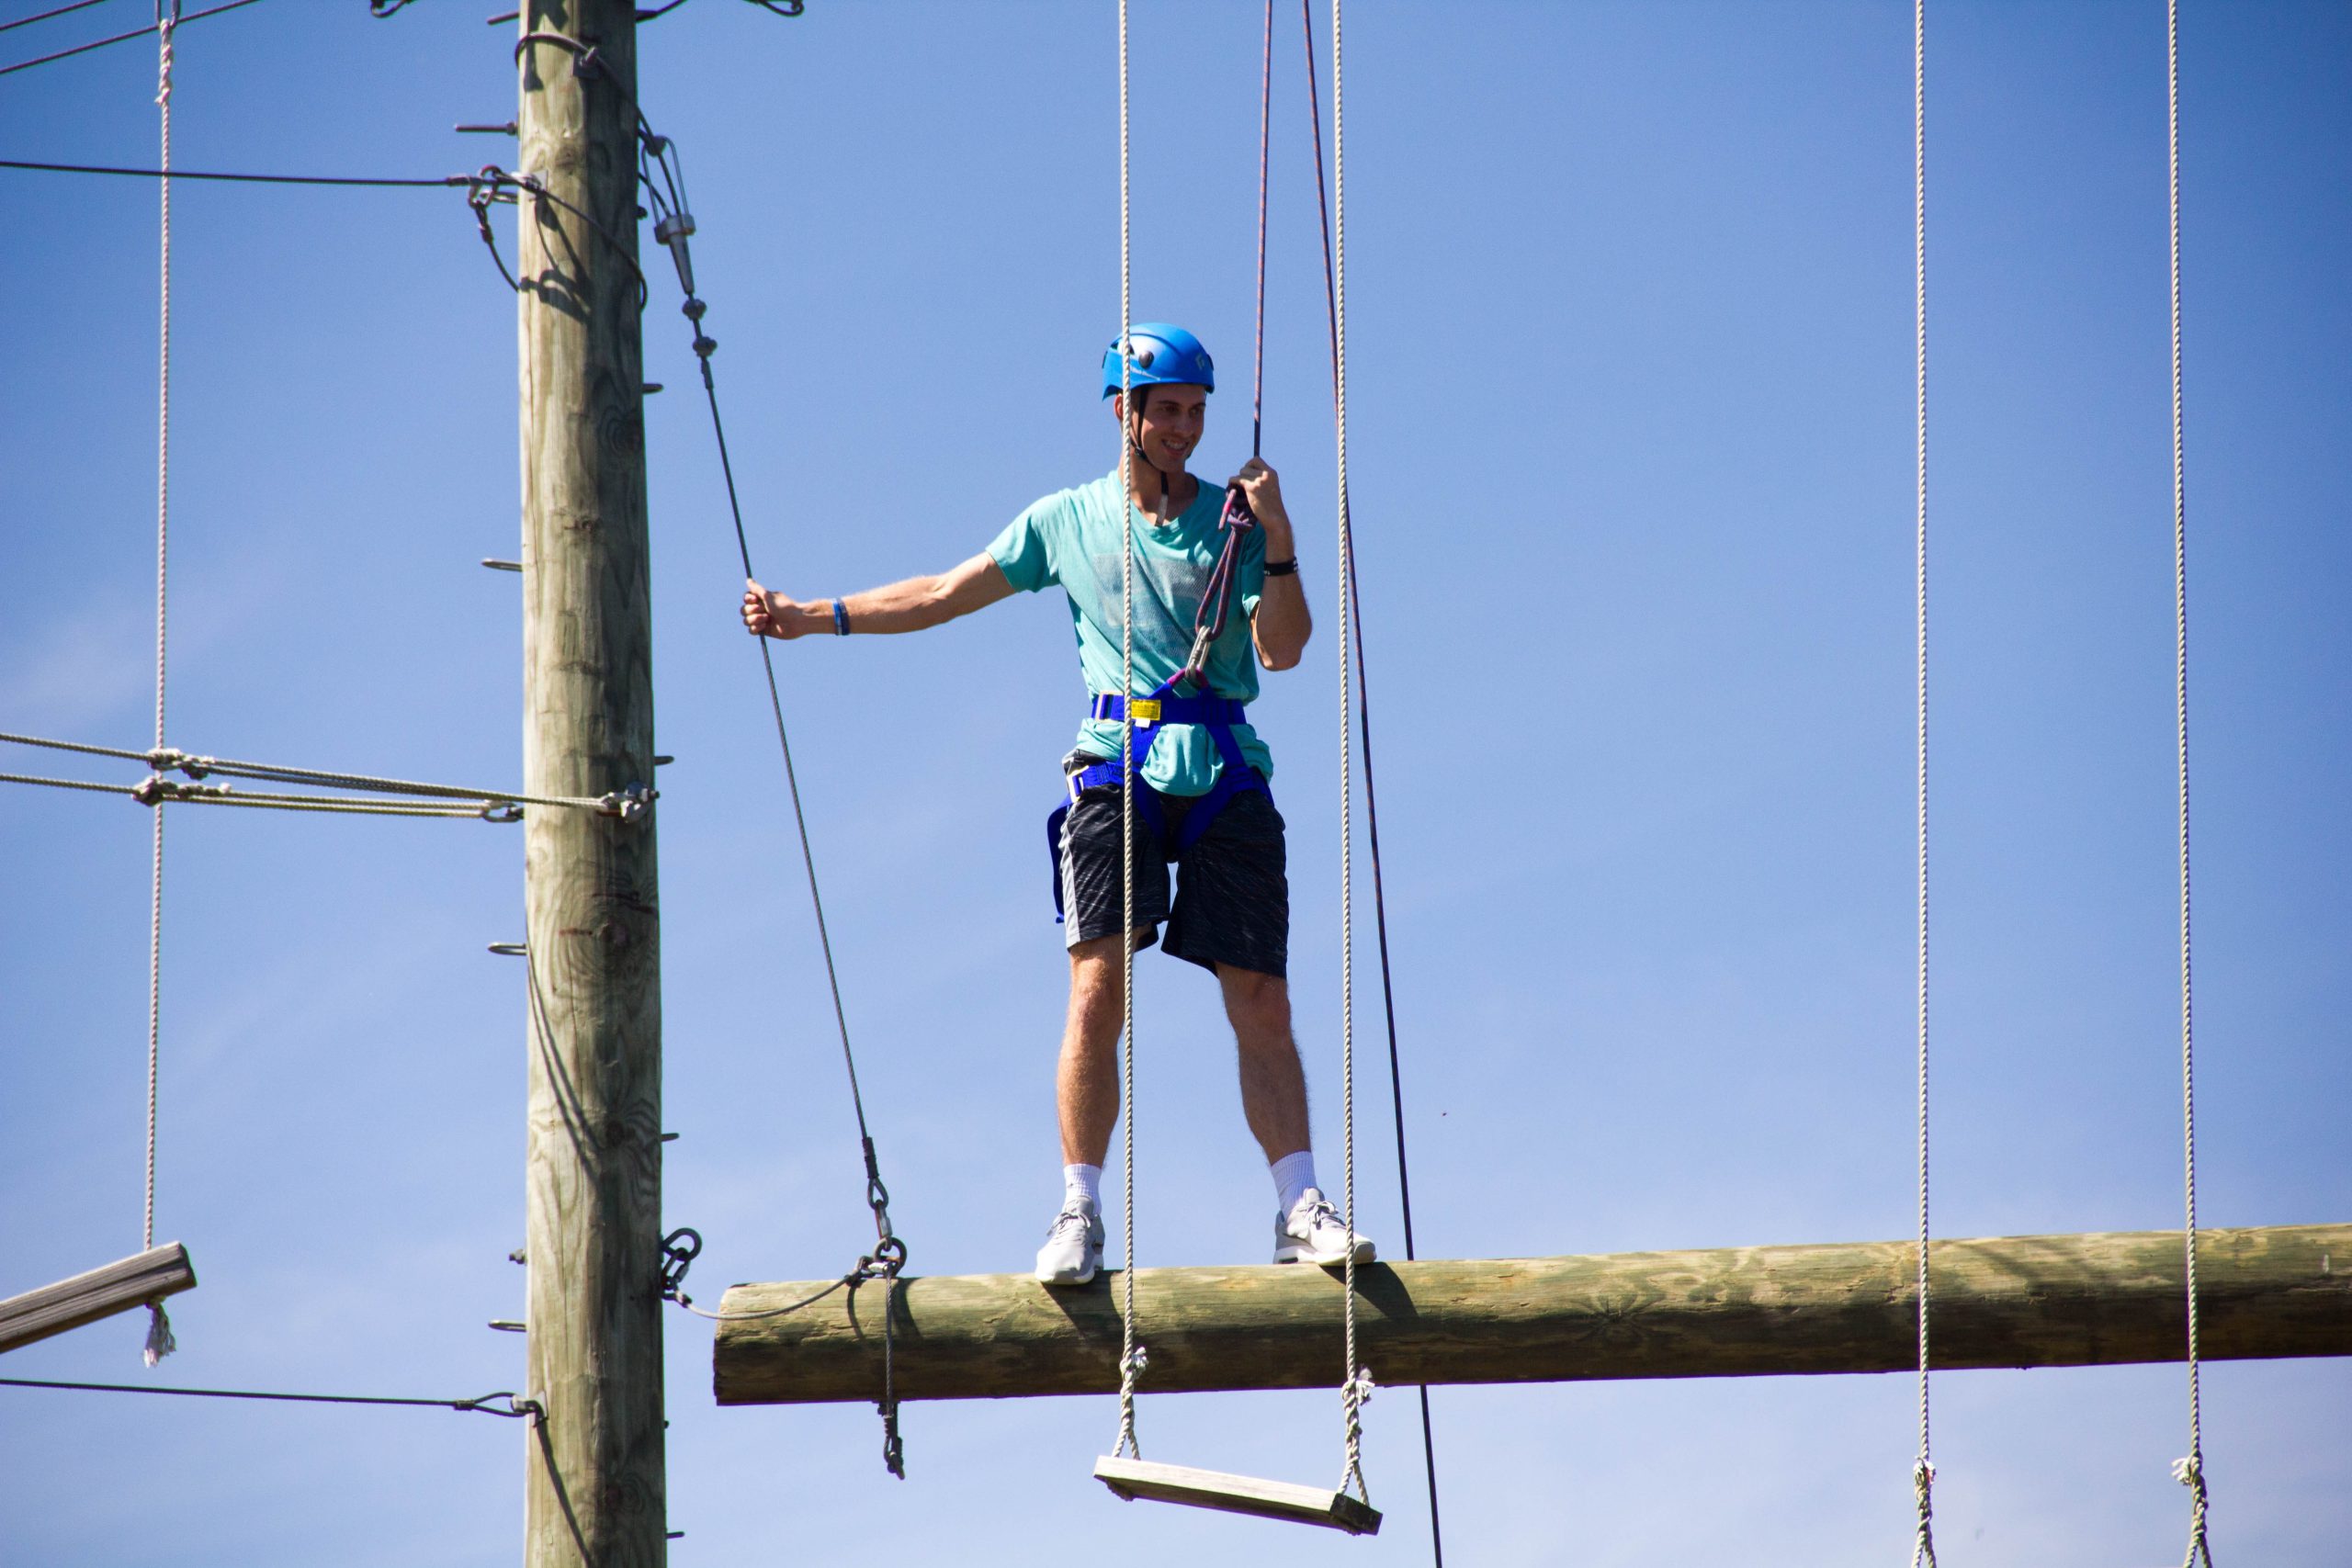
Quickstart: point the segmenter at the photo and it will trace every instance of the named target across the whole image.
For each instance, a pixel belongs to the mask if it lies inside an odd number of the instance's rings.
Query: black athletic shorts
[[[1254,788],[1230,797],[1200,838],[1179,856],[1169,849],[1193,803],[1188,797],[1163,795],[1159,799],[1167,841],[1163,843],[1141,809],[1135,821],[1134,923],[1150,944],[1161,921],[1167,924],[1163,951],[1212,970],[1220,964],[1286,978],[1288,911],[1284,823],[1267,791]],[[1115,783],[1081,791],[1064,821],[1057,850],[1068,945],[1116,934],[1122,919],[1122,788]],[[1071,773],[1103,760],[1080,752],[1068,761]]]

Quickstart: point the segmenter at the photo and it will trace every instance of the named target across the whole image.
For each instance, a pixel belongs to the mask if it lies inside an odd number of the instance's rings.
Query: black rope
[[[1408,1261],[1417,1258],[1411,1204],[1398,1042],[1379,835],[1363,623],[1350,495],[1344,490],[1340,497],[1340,527],[1348,541],[1349,593],[1355,632],[1359,725],[1363,757],[1368,841],[1373,868],[1377,940],[1387,1038],[1406,1256]],[[1311,0],[1301,0],[1317,185],[1335,394],[1338,373],[1338,321],[1329,216],[1324,176],[1318,85],[1315,62]],[[1430,1514],[1433,1557],[1438,1568],[1443,1563],[1439,1488],[1428,1386],[1418,1387]]]
[[[763,9],[781,17],[796,17],[804,14],[805,0],[749,0]],[[667,4],[637,10],[637,20],[640,25],[662,17],[684,5],[686,0],[668,0]]]
[[[151,35],[158,31],[163,24],[159,22],[42,56],[0,67],[0,76],[66,59],[115,44]],[[255,4],[259,0],[228,0],[223,4],[180,17],[173,22],[174,28]],[[24,19],[28,21],[41,20],[42,16]],[[61,15],[63,11],[54,11],[44,15]]]
[[[79,164],[17,160],[0,160],[0,168],[41,172],[172,179],[304,186],[379,187],[450,187],[469,186],[484,176],[458,175],[436,177],[374,177],[191,171],[175,168],[168,172],[151,168]],[[512,176],[501,176],[507,183],[514,183]]]
[[[73,0],[73,3],[24,17],[0,24],[0,33],[78,11],[100,4],[104,0]]]
[[[545,1409],[536,1401],[520,1398],[511,1391],[501,1391],[468,1399],[442,1399],[347,1395],[156,1386],[8,1378],[0,1378],[0,1385],[74,1391],[119,1393],[238,1400],[365,1405],[438,1407],[513,1418],[543,1418]],[[491,1402],[506,1400],[504,1408]]]

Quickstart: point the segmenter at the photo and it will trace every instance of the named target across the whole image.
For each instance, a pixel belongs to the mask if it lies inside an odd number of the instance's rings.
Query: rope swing
[[[1339,1529],[1351,1534],[1376,1534],[1382,1516],[1370,1506],[1361,1462],[1361,1410],[1374,1384],[1356,1358],[1351,918],[1351,719],[1350,591],[1352,578],[1347,512],[1344,321],[1344,186],[1340,132],[1340,0],[1333,0],[1334,157],[1338,240],[1332,286],[1340,542],[1341,1024],[1345,1222],[1350,1231],[1343,1274],[1342,1479],[1336,1490],[1144,1461],[1136,1431],[1135,1392],[1147,1364],[1146,1347],[1138,1343],[1135,1288],[1136,1137],[1134,959],[1134,616],[1135,508],[1132,498],[1132,440],[1123,440],[1119,471],[1124,518],[1122,569],[1122,1055],[1125,1215],[1118,1434],[1114,1452],[1098,1460],[1093,1473],[1123,1499],[1145,1498]],[[1135,359],[1126,324],[1132,320],[1129,24],[1127,0],[1119,0],[1120,199],[1120,345],[1123,418],[1132,418]],[[1256,455],[1262,440],[1263,316],[1268,152],[1270,147],[1272,0],[1265,0],[1262,61],[1257,317],[1253,378],[1252,450]]]

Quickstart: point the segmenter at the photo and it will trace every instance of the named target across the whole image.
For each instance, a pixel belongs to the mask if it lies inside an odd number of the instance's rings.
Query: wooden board
[[[1361,1359],[1385,1385],[1904,1371],[1917,1355],[1916,1245],[1883,1242],[1365,1266],[1356,1272]],[[2177,1362],[2186,1353],[2183,1238],[2177,1231],[1939,1241],[1930,1250],[1934,1365],[1945,1369]],[[1114,1391],[1122,1337],[1119,1274],[1106,1271],[1087,1288],[1046,1288],[1028,1275],[903,1278],[894,1292],[896,1391],[907,1399],[1069,1394]],[[1299,1266],[1139,1269],[1136,1280],[1140,1337],[1151,1352],[1144,1393],[1325,1386],[1340,1341],[1344,1289],[1336,1271]],[[2352,1355],[2352,1224],[2200,1231],[2200,1349],[2211,1359]],[[715,1341],[715,1389],[720,1404],[875,1400],[882,1385],[881,1292],[858,1289],[781,1315],[721,1322]],[[823,1289],[819,1283],[736,1285],[720,1310],[741,1314],[786,1306]]]
[[[1336,1529],[1353,1535],[1377,1534],[1382,1515],[1348,1492],[1105,1455],[1098,1460],[1093,1474],[1123,1499],[1143,1498]]]
[[[174,1241],[122,1260],[0,1302],[0,1353],[40,1340],[195,1287],[197,1280],[185,1247]]]

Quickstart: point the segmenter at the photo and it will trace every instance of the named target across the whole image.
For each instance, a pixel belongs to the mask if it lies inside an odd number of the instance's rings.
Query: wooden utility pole
[[[1372,1266],[1357,1269],[1359,1337],[1364,1363],[1385,1384],[1494,1382],[1903,1371],[1917,1364],[1916,1244],[1886,1242]],[[1937,1368],[2090,1365],[2181,1359],[2186,1341],[2180,1232],[1940,1240],[1930,1247],[1933,1346]],[[1097,1393],[1116,1389],[1121,1329],[1115,1273],[1082,1289],[1046,1288],[1025,1274],[908,1279],[896,1294],[895,1389],[909,1400]],[[1341,1330],[1342,1285],[1334,1272],[1307,1267],[1147,1269],[1136,1273],[1137,1314],[1149,1346],[1148,1393],[1288,1388],[1328,1384]],[[2201,1354],[2211,1359],[2352,1355],[2352,1224],[2199,1231]],[[797,1312],[721,1322],[716,1342],[715,1391],[720,1404],[872,1399],[879,1384],[882,1338],[873,1292],[837,1292]],[[720,1310],[750,1315],[818,1292],[819,1283],[734,1285]]]
[[[530,998],[526,1214],[528,1396],[544,1406],[527,1446],[526,1568],[638,1568],[665,1562],[664,1407],[660,1314],[661,1074],[656,840],[650,809],[624,818],[575,808],[529,807],[526,833]],[[526,616],[524,779],[530,794],[593,797],[650,789],[654,776],[649,566],[635,182],[635,17],[631,0],[525,0],[519,56],[519,173],[545,190],[519,197],[521,449]]]

